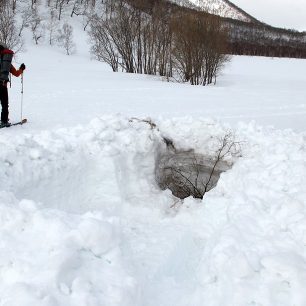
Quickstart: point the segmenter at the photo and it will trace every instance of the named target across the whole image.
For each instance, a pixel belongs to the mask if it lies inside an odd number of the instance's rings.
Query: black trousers
[[[7,87],[1,84],[0,85],[0,97],[2,109],[1,116],[1,122],[3,123],[7,123],[8,121],[8,117],[9,113],[8,108],[8,91]]]

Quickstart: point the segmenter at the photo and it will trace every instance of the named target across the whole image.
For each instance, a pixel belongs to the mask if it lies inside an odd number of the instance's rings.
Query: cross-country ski
[[[17,122],[0,125],[0,129],[2,128],[6,128],[18,125],[22,125],[26,123],[27,123],[27,119],[22,119],[21,121]]]

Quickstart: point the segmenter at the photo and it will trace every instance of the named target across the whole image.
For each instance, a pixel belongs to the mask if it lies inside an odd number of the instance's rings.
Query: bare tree
[[[86,11],[84,14],[82,22],[84,32],[85,31],[86,31],[88,26],[89,26],[92,21],[94,21],[95,16],[96,16],[94,12],[90,10],[91,11]]]
[[[21,16],[21,23],[19,27],[18,36],[21,37],[24,29],[30,26],[30,24],[32,17],[32,10],[30,6],[28,6],[22,11]]]
[[[226,50],[225,46],[223,42],[226,41],[226,33],[222,27],[220,19],[218,16],[213,16],[202,13],[179,13],[173,17],[172,21],[173,41],[173,57],[174,63],[180,76],[183,81],[187,81],[194,85],[202,85],[211,84],[214,78],[216,78],[218,69],[220,68],[227,58],[225,54]]]
[[[56,0],[56,4],[55,7],[58,11],[58,20],[61,20],[62,15],[65,5],[66,5],[71,1],[67,0]]]
[[[56,39],[56,35],[58,31],[59,23],[58,19],[57,21],[56,13],[54,9],[50,9],[49,19],[48,20],[46,26],[46,28],[48,32],[48,36],[49,44],[52,45],[53,45],[54,40]]]
[[[41,39],[43,39],[45,33],[45,29],[43,23],[43,21],[40,15],[36,6],[34,6],[32,10],[32,13],[30,22],[30,26],[32,33],[33,40],[34,40],[37,45]]]
[[[17,7],[17,4],[18,0],[1,0],[0,2],[0,6],[7,5],[13,10],[14,13]]]
[[[116,45],[113,40],[110,34],[109,23],[110,21],[104,21],[97,17],[91,20],[91,26],[89,34],[90,34],[92,41],[92,46],[91,51],[94,55],[99,61],[103,61],[110,65],[114,72],[118,71],[119,63],[119,54],[117,50]]]
[[[77,16],[84,15],[86,11],[87,7],[86,3],[82,3],[85,1],[79,0],[75,0],[72,6],[72,8],[70,16],[73,17],[75,15]]]
[[[62,28],[58,32],[58,41],[59,45],[65,49],[67,55],[69,55],[75,52],[75,44],[73,41],[73,30],[72,26],[67,23],[65,23]]]
[[[31,6],[33,9],[36,5],[37,4],[37,0],[31,0]]]
[[[92,50],[96,57],[97,58],[106,62],[111,65],[114,71],[118,71],[117,65],[121,66],[124,71],[132,73],[136,72],[135,41],[138,23],[137,23],[134,15],[131,10],[127,8],[123,0],[113,0],[115,1],[108,0],[104,14],[96,18],[92,19],[90,34],[93,44]]]
[[[21,37],[19,37],[18,32],[16,25],[17,24],[16,22],[15,13],[12,8],[9,4],[8,2],[5,2],[1,4],[0,9],[0,41],[1,41],[6,44],[9,48],[14,49],[15,53],[22,49],[23,43]]]
[[[12,3],[12,7],[13,11],[15,11],[17,6],[17,0],[13,0],[11,1]]]

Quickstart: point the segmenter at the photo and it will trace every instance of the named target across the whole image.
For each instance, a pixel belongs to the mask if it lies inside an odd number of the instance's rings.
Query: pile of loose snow
[[[239,125],[234,132],[242,147],[241,155],[230,170],[222,174],[218,185],[200,201],[189,198],[182,202],[174,198],[169,191],[159,191],[154,178],[156,156],[165,149],[160,135],[174,139],[177,148],[192,149],[199,153],[212,154],[218,147],[217,139],[230,129],[213,120],[188,118],[156,120],[159,130],[151,130],[149,125],[117,116],[110,116],[94,120],[88,125],[30,134],[14,135],[8,131],[0,135],[1,154],[0,195],[0,305],[36,306],[71,305],[177,306],[228,305],[237,306],[254,305],[305,305],[306,297],[302,286],[306,279],[306,205],[306,135],[286,131],[258,128],[255,124]]]
[[[135,290],[135,282],[127,273],[121,258],[119,245],[120,241],[118,222],[115,218],[106,218],[103,214],[98,212],[79,215],[68,214],[60,210],[48,209],[28,200],[17,201],[12,195],[1,192],[0,219],[0,234],[1,242],[0,271],[1,275],[0,288],[0,305],[18,305],[23,306],[38,305],[122,305],[126,301],[130,306]]]

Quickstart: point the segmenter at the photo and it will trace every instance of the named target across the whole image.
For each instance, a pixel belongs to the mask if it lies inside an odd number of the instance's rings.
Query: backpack
[[[11,65],[14,53],[12,50],[10,50],[4,46],[0,45],[0,81],[3,81],[8,82],[9,80],[9,75],[11,67]]]

